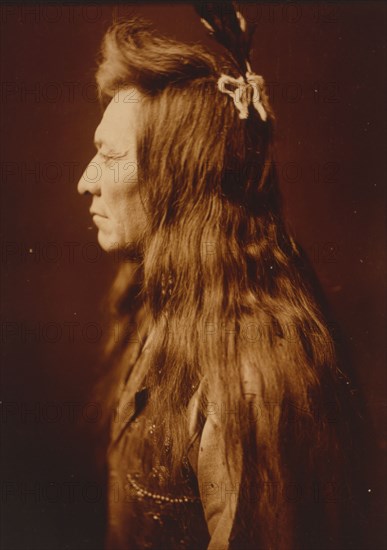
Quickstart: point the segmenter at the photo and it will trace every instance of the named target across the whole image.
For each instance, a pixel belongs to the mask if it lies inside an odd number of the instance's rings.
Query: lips
[[[104,218],[105,218],[107,217],[93,210],[90,210],[90,214],[93,216],[98,216]]]

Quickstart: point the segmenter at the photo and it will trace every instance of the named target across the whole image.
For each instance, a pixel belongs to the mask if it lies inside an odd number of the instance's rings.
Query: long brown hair
[[[228,458],[231,462],[240,442],[243,452],[243,470],[238,517],[240,541],[268,549],[289,548],[301,544],[312,546],[328,527],[323,521],[308,529],[299,517],[307,517],[310,527],[318,515],[306,505],[283,496],[294,482],[306,493],[325,483],[339,483],[343,488],[345,472],[340,440],[343,436],[340,403],[337,394],[340,378],[333,341],[307,279],[303,257],[283,223],[276,170],[273,159],[273,114],[264,90],[261,98],[269,119],[264,123],[252,107],[246,120],[241,120],[230,98],[216,88],[220,73],[239,76],[232,64],[197,45],[188,45],[160,36],[139,19],[114,24],[105,36],[97,79],[105,105],[120,88],[136,87],[142,94],[141,121],[138,136],[138,178],[149,223],[142,243],[141,282],[134,284],[125,264],[119,271],[112,296],[120,304],[119,317],[127,321],[141,302],[146,305],[153,336],[148,384],[152,393],[158,417],[163,419],[165,432],[171,439],[171,469],[178,470],[187,441],[187,407],[200,382],[205,389],[201,405],[204,418],[210,405],[218,414]],[[276,487],[277,501],[269,488]],[[119,355],[117,348],[110,345],[109,350]]]

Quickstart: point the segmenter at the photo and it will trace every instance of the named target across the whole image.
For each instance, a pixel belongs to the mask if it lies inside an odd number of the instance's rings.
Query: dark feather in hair
[[[247,72],[250,55],[251,44],[253,35],[256,25],[249,25],[238,9],[235,2],[231,0],[221,2],[210,2],[194,1],[193,4],[196,11],[201,18],[202,22],[214,39],[227,49],[232,62],[236,65],[237,70],[243,75]]]

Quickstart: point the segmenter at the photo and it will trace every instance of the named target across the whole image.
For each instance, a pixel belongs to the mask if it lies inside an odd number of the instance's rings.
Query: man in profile
[[[220,17],[202,7],[201,17],[228,51],[225,59],[197,45],[191,46],[158,35],[144,22],[137,20],[114,23],[105,36],[97,80],[106,110],[95,134],[97,153],[79,183],[78,192],[92,196],[90,212],[98,229],[98,240],[103,250],[123,250],[123,260],[111,292],[115,314],[122,324],[134,323],[145,336],[142,343],[109,342],[112,379],[106,385],[106,403],[112,395],[117,408],[117,422],[112,423],[109,451],[109,515],[107,541],[108,550],[192,548],[263,548],[273,550],[352,547],[338,532],[344,524],[339,502],[329,508],[314,496],[314,488],[345,482],[339,426],[316,420],[315,412],[336,399],[339,378],[333,342],[303,271],[303,260],[282,219],[273,154],[273,117],[262,77],[252,70],[249,59],[251,36],[241,13],[232,10]],[[99,178],[87,177],[91,168],[97,170]],[[297,498],[288,497],[296,487]]]

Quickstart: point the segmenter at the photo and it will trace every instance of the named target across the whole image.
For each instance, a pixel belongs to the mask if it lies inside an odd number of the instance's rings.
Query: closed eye
[[[117,160],[123,158],[125,158],[124,157],[126,153],[115,153],[111,152],[107,153],[103,153],[100,149],[97,154],[105,160],[110,160],[114,159]]]
[[[122,157],[122,155],[105,154],[100,151],[99,150],[98,154],[103,160],[106,163],[121,159]]]

